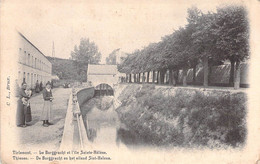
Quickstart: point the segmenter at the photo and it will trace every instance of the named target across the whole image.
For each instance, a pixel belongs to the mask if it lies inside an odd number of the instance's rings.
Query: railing
[[[72,91],[72,101],[73,105],[72,103],[73,107],[73,116],[76,117],[78,128],[79,135],[80,141],[80,146],[82,150],[84,147],[82,135],[81,127],[79,119],[79,117],[81,114],[81,113],[77,99],[77,94],[75,90],[75,88],[73,88]]]
[[[84,149],[90,145],[89,141],[88,140],[86,131],[85,126],[83,120],[83,118],[80,107],[85,102],[90,99],[94,96],[94,89],[93,87],[81,88],[76,88],[72,87],[72,92],[69,99],[67,111],[64,126],[63,135],[60,147],[60,150],[65,150]]]

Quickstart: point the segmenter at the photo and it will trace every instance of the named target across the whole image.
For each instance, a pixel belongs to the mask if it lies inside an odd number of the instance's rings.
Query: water
[[[114,108],[113,101],[113,96],[106,96],[99,98],[94,98],[90,100],[83,106],[82,110],[86,112],[86,114],[84,118],[86,130],[87,131],[88,139],[95,147],[116,147],[120,148],[123,147],[128,149],[142,147],[144,146],[144,140],[125,126],[123,123],[121,123],[117,113]]]

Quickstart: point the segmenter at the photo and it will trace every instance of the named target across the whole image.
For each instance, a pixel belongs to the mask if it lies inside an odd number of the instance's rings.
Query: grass
[[[188,146],[186,147],[203,146],[214,148],[224,146],[238,147],[245,143],[246,135],[246,107],[245,103],[247,99],[245,93],[238,93],[232,94],[228,92],[212,92],[192,91],[185,89],[175,89],[175,94],[167,96],[163,95],[163,90],[156,90],[153,86],[145,85],[142,87],[137,87],[129,86],[123,91],[120,97],[122,102],[123,102],[121,107],[117,109],[118,113],[122,116],[121,119],[125,124],[142,136],[150,140],[154,144],[163,145]],[[172,123],[177,121],[177,125]]]

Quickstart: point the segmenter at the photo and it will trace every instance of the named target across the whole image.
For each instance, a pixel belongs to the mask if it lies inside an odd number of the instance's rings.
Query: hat
[[[48,81],[46,84],[47,85],[45,86],[50,85],[52,84]]]

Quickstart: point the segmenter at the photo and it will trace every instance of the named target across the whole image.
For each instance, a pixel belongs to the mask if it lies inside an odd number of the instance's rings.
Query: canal
[[[82,114],[89,142],[96,147],[101,148],[112,147],[123,148],[134,149],[139,148],[150,147],[149,143],[139,136],[134,132],[129,129],[121,122],[119,117],[115,109],[113,102],[113,96],[103,96],[101,97],[95,97],[91,99],[87,102],[81,107]]]

